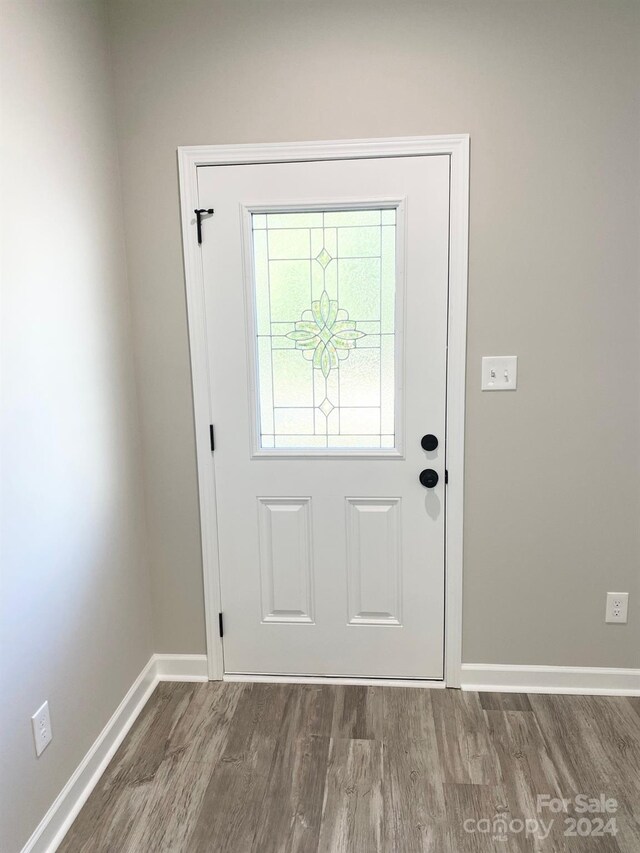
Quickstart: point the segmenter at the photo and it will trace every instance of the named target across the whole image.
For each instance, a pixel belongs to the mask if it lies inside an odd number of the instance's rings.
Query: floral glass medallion
[[[391,449],[395,447],[395,379],[396,209],[359,209],[252,214],[260,449]]]
[[[355,321],[349,321],[347,311],[338,308],[338,302],[330,299],[325,289],[322,294],[320,300],[312,302],[311,310],[304,311],[301,321],[296,322],[294,331],[287,333],[287,338],[296,341],[296,348],[304,351],[305,357],[312,360],[314,368],[320,369],[326,379],[331,369],[338,368],[338,359],[347,357],[349,350],[355,348],[355,341],[365,336],[365,332],[357,330]]]

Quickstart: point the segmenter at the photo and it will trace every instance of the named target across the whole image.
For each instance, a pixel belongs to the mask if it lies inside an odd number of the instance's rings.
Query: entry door
[[[449,156],[422,156],[198,167],[199,206],[216,212],[203,222],[202,255],[207,321],[217,511],[225,673],[441,679],[443,675],[444,626],[445,416],[449,207]],[[424,450],[420,440],[428,433],[437,438],[437,449]]]

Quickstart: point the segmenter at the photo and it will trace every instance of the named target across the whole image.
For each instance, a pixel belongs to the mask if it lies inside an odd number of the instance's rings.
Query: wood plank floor
[[[640,853],[640,699],[597,697],[501,694],[399,688],[217,683],[204,684],[161,683],[64,839],[59,853],[205,853],[339,852],[384,853],[495,851]],[[618,803],[614,813],[581,812],[577,794],[597,799],[602,794]],[[537,809],[539,795],[571,800],[566,814]],[[579,819],[573,836],[567,818]]]

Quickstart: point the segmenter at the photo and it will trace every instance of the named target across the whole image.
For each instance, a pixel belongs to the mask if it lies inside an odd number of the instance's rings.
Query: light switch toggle
[[[495,391],[516,390],[517,386],[517,356],[487,356],[482,358],[482,379],[481,386],[483,391]]]

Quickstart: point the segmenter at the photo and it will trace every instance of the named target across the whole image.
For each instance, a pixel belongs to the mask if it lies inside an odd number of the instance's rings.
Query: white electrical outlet
[[[52,733],[48,702],[47,700],[31,718],[36,752],[39,757],[44,750],[52,740]]]
[[[626,592],[607,592],[606,613],[605,621],[608,623],[627,623],[628,603],[629,594]]]

